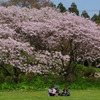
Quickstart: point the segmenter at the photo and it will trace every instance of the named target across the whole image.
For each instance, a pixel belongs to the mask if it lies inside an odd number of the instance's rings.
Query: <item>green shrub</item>
[[[11,76],[6,76],[5,78],[5,82],[9,84],[15,83],[14,82]]]
[[[39,78],[36,78],[33,85],[35,86],[33,87],[40,88],[44,88],[45,86],[43,79],[42,81],[41,78],[37,77]]]
[[[71,83],[75,81],[76,80],[76,76],[72,74],[69,74],[69,75],[66,80],[68,83]]]
[[[0,74],[0,83],[3,83],[5,79],[5,76],[2,74]]]
[[[87,76],[94,76],[95,74],[95,69],[91,67],[87,67],[86,71],[85,69],[84,71],[84,75]]]
[[[26,79],[28,78],[27,75],[25,75],[25,73],[23,73],[19,75],[19,83],[21,83],[21,82],[26,82]],[[27,78],[26,78],[27,77]],[[28,80],[27,81],[28,81]]]
[[[1,89],[9,89],[9,85],[5,82],[1,85]]]
[[[26,76],[26,82],[28,83],[32,83],[30,82],[34,81],[35,77],[35,74],[33,73],[27,73]]]

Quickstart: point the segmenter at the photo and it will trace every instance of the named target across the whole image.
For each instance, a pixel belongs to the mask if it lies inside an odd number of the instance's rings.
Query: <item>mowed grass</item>
[[[1,91],[0,94],[0,100],[100,100],[100,90],[98,89],[94,90],[70,90],[71,96],[65,96],[51,97],[47,95],[47,91],[20,91],[22,90],[18,91]]]

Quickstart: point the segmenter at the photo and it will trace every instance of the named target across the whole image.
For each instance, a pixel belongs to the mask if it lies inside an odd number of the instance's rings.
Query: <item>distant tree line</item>
[[[79,13],[79,11],[76,4],[73,2],[72,2],[71,6],[67,9],[69,10],[66,9],[62,3],[59,3],[57,7],[58,8],[59,8],[62,13],[66,11],[69,11],[70,13],[74,13],[79,16],[79,14],[81,17],[87,18],[97,23],[98,24],[100,24],[100,10],[98,15],[96,14],[94,14],[90,19],[90,17],[86,10],[83,10],[81,14],[81,15]]]
[[[3,6],[7,6],[5,7],[13,5],[22,7],[26,7],[30,8],[34,7],[40,9],[38,8],[49,6],[53,6],[53,3],[49,0],[9,0],[5,2],[1,2],[2,7]]]

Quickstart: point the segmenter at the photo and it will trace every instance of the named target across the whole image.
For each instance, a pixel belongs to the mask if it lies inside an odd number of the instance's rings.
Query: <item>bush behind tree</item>
[[[66,82],[64,79],[65,78],[61,76],[49,75],[44,75],[34,74],[30,73],[32,74],[28,75],[28,78],[26,74],[20,77],[22,78],[20,82],[16,84],[15,82],[11,82],[14,80],[10,80],[13,78],[9,77],[6,77],[4,82],[0,83],[0,89],[3,90],[7,89],[8,90],[18,90],[22,89],[27,90],[41,90],[39,89],[45,90],[43,89],[48,88],[52,85],[56,86],[57,84],[60,88],[64,88],[62,87],[66,86],[70,89],[89,89],[100,88],[100,79],[95,79],[92,77],[82,77],[81,75],[77,77],[77,79],[71,82],[71,81]],[[31,79],[28,81],[27,78]],[[34,77],[32,80],[33,75]],[[24,77],[24,81],[23,79]]]

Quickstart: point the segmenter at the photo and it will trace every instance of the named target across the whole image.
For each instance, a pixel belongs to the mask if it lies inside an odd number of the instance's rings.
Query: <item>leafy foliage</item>
[[[62,13],[67,11],[65,7],[64,7],[62,3],[59,3],[57,7],[60,11],[61,13],[62,11]]]
[[[90,18],[90,17],[86,11],[84,10],[81,15],[81,16],[86,18]]]
[[[79,16],[79,9],[78,11],[77,6],[74,1],[73,3],[72,1],[71,7],[69,7],[69,12],[75,13],[75,14]]]

